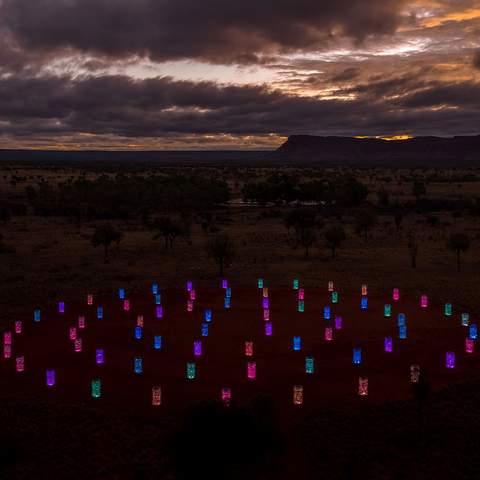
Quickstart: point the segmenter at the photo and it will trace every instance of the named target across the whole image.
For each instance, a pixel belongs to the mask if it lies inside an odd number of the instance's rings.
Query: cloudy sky
[[[480,0],[16,0],[0,0],[0,148],[197,149],[274,149],[291,134],[390,136],[405,135],[468,135],[480,133]]]

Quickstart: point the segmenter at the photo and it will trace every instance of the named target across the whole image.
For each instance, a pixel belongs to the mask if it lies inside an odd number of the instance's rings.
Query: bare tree
[[[337,249],[345,239],[346,235],[343,226],[339,225],[331,225],[325,229],[324,234],[328,248],[331,249],[332,259],[336,259],[336,251]]]
[[[315,242],[316,238],[316,236],[315,231],[311,228],[304,228],[299,231],[298,236],[299,243],[305,248],[305,258],[309,258],[309,250],[311,246]]]
[[[457,271],[460,272],[461,268],[461,253],[467,251],[470,247],[470,239],[467,234],[461,233],[455,233],[451,234],[447,243],[447,248],[452,251],[456,252],[457,260]]]
[[[109,248],[114,241],[118,244],[123,236],[122,232],[118,231],[110,224],[100,226],[96,227],[94,232],[91,238],[91,242],[94,247],[102,246],[104,247],[105,263],[109,263],[109,255],[108,257]]]
[[[150,228],[155,231],[154,237],[155,239],[163,237],[164,241],[164,249],[169,249],[167,248],[173,249],[174,243],[177,238],[181,236],[185,236],[185,237],[189,235],[189,230],[188,226],[185,222],[181,222],[173,219],[169,217],[164,216],[159,218],[155,220],[150,224]]]
[[[416,238],[413,234],[410,234],[408,238],[408,244],[407,244],[410,256],[411,262],[411,266],[414,270],[416,268],[416,264],[418,252],[418,244]]]
[[[363,233],[365,242],[369,241],[368,240],[368,234],[371,229],[375,226],[377,221],[375,212],[369,209],[363,209],[358,213],[356,221],[356,231],[359,233]]]
[[[218,234],[213,237],[207,244],[207,252],[210,257],[214,259],[219,269],[219,275],[222,276],[224,271],[225,266],[226,266],[232,261],[235,256],[235,250],[234,243],[228,235],[224,234]]]

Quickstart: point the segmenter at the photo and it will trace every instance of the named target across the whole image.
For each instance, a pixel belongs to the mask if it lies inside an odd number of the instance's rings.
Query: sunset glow
[[[238,11],[225,3],[220,9],[212,0],[212,9],[189,0],[158,2],[147,0],[131,10],[130,3],[86,0],[82,2],[7,0],[0,2],[0,148],[136,150],[265,150],[277,148],[291,134],[354,136],[360,129],[362,136],[396,140],[422,135],[474,135],[479,124],[480,72],[480,8],[468,0],[449,2],[433,0],[375,0],[367,9],[361,0],[345,0],[323,4],[303,0],[305,9],[293,1],[282,2],[272,13],[269,2],[254,2]],[[255,23],[247,12],[255,10]]]

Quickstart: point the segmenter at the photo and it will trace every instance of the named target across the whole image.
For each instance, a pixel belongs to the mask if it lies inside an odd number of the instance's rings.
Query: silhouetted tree
[[[217,225],[217,220],[216,215],[211,212],[206,211],[208,212],[202,212],[199,214],[201,229],[206,233],[218,233],[219,229]]]
[[[467,234],[459,233],[455,233],[450,235],[447,244],[448,249],[452,251],[456,252],[457,260],[457,271],[460,272],[460,260],[461,260],[460,256],[462,252],[466,252],[470,246],[470,239]]]
[[[419,181],[415,181],[412,187],[412,192],[414,196],[415,196],[417,200],[422,196],[426,194],[426,187],[424,183]]]
[[[300,243],[305,249],[305,258],[309,258],[309,250],[311,246],[315,242],[316,238],[316,236],[315,231],[311,228],[304,228],[299,231],[298,235],[298,239]]]
[[[390,199],[388,191],[384,188],[382,186],[377,192],[378,205],[382,207],[388,207],[389,203],[390,203]]]
[[[196,478],[215,480],[255,478],[269,478],[278,473],[280,458],[285,448],[285,442],[277,427],[271,414],[272,406],[262,406],[254,405],[243,408],[233,404],[228,408],[217,402],[210,402],[196,405],[189,409],[180,427],[172,436],[167,444],[167,450],[175,478],[189,480]],[[202,441],[198,442],[198,432],[202,432]]]
[[[322,225],[322,220],[317,215],[316,211],[310,208],[298,208],[291,211],[286,215],[285,222],[287,229],[294,228],[297,242],[305,248],[305,258],[309,257],[309,249],[316,239],[315,227],[316,229]]]
[[[394,213],[394,220],[397,232],[398,233],[401,227],[401,226],[403,219],[403,215],[402,211],[398,210]]]
[[[10,209],[4,206],[0,206],[0,222],[5,223],[10,219],[11,214]]]
[[[356,231],[359,233],[363,233],[365,242],[367,241],[369,232],[376,224],[377,219],[375,214],[372,210],[368,209],[363,209],[358,213],[356,221]]]
[[[416,262],[418,251],[418,244],[416,238],[413,234],[410,234],[408,238],[408,244],[407,244],[411,261],[411,266],[414,270],[416,267]]]
[[[225,266],[231,262],[235,256],[235,252],[234,243],[228,235],[224,234],[218,234],[213,237],[207,244],[207,252],[210,257],[214,259],[218,266],[219,270],[219,275],[222,276],[224,271]]]
[[[108,263],[109,259],[108,254],[109,248],[113,242],[119,243],[123,235],[122,233],[117,230],[109,224],[96,227],[93,234],[91,238],[91,242],[94,247],[102,246],[104,247],[105,263]]]
[[[173,249],[174,241],[180,236],[188,236],[189,230],[186,222],[180,222],[173,219],[169,217],[160,217],[151,223],[150,227],[156,232],[154,236],[155,239],[163,237],[164,241],[164,249]]]
[[[346,235],[344,229],[341,225],[331,225],[325,229],[324,234],[328,248],[331,249],[332,259],[336,259],[336,251],[337,249],[345,239]]]
[[[4,242],[4,237],[0,232],[0,254],[5,254],[12,253],[15,251],[14,248]]]

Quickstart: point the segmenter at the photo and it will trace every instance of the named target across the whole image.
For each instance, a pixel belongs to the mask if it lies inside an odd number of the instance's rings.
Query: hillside
[[[452,165],[480,163],[480,136],[460,136],[448,138],[436,137],[416,137],[411,139],[398,141],[390,141],[373,138],[329,137],[302,135],[291,135],[288,140],[273,153],[272,157],[280,161],[317,163],[376,164],[397,166],[422,164],[427,165],[433,164]]]

